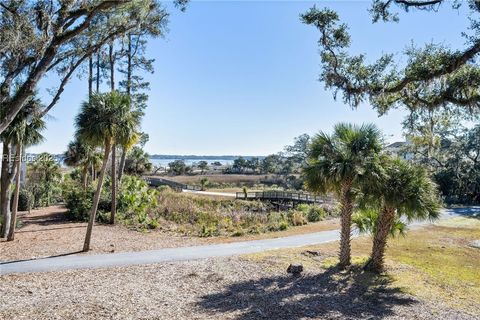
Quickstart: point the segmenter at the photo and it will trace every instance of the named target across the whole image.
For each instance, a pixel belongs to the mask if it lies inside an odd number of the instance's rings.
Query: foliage
[[[202,190],[207,190],[205,189],[209,186],[209,182],[208,178],[202,178],[200,181],[201,186]]]
[[[0,124],[0,133],[5,130],[34,92],[38,84],[45,76],[54,73],[60,76],[60,82],[54,86],[52,101],[42,111],[42,117],[54,106],[74,73],[91,54],[107,43],[130,32],[138,32],[145,29],[157,29],[159,34],[163,33],[168,14],[156,0],[134,1],[23,1],[7,0],[2,2],[0,9],[1,64],[2,74],[0,78],[2,113],[2,120]],[[18,86],[18,90],[12,91],[13,86]],[[104,19],[109,16],[108,23]]]
[[[235,200],[222,200],[172,192],[169,188],[162,188],[158,196],[158,206],[152,210],[152,219],[155,215],[158,220],[167,220],[162,225],[168,226],[175,231],[204,237],[209,236],[228,235],[235,236],[265,232],[286,230],[289,226],[302,225],[308,223],[308,211],[323,212],[319,208],[307,206],[307,213],[295,210],[288,212],[276,212],[274,208],[265,203],[253,201]]]
[[[176,175],[180,175],[189,173],[193,169],[189,166],[187,166],[183,160],[176,160],[174,161],[169,163],[168,166],[169,167],[168,172],[173,174]]]
[[[379,210],[369,209],[364,209],[366,210],[361,210],[352,216],[352,221],[359,231],[361,233],[370,234],[372,237],[376,232],[377,223],[379,215]],[[399,235],[405,235],[406,230],[407,226],[405,222],[401,221],[398,215],[395,219],[389,232],[392,237]]]
[[[29,211],[34,205],[34,195],[29,190],[25,188],[20,188],[18,207],[18,211]]]
[[[304,171],[306,181],[306,185],[309,190],[322,193],[333,192],[339,194],[346,181],[356,188],[361,185],[373,183],[375,179],[378,156],[380,154],[382,147],[379,130],[373,125],[365,125],[359,126],[341,123],[334,126],[334,133],[331,135],[321,132],[314,137],[310,146],[308,164]]]
[[[443,109],[426,113],[415,112],[405,121],[404,126],[409,138],[409,142],[406,146],[404,152],[410,155],[412,161],[427,167],[431,173],[447,203],[476,204],[480,203],[480,125],[476,124],[470,127],[464,125],[469,118],[465,114],[461,114],[450,109]]]
[[[201,170],[201,174],[203,174],[208,168],[208,162],[203,160],[201,161],[199,161],[198,165],[197,163],[197,167]]]
[[[134,146],[128,153],[125,163],[125,169],[124,169],[127,174],[141,175],[146,173],[152,170],[153,166],[151,162],[148,154],[139,146]]]
[[[93,189],[84,190],[80,188],[73,187],[72,189],[64,190],[63,195],[65,205],[68,210],[66,215],[68,219],[75,221],[88,221],[89,218],[89,214],[93,204]]]
[[[157,204],[157,190],[149,188],[148,184],[143,179],[132,176],[125,176],[122,181],[121,189],[120,189],[118,202],[119,220],[125,220],[126,223],[138,225],[149,228],[151,228],[157,224],[152,223],[148,213],[151,209],[155,208]]]
[[[34,207],[43,206],[48,206],[54,202],[60,201],[61,193],[60,185],[62,177],[60,170],[60,166],[53,157],[53,156],[47,153],[42,153],[36,157],[34,162],[27,166],[27,183],[26,187],[34,194]]]
[[[94,93],[90,99],[82,104],[81,109],[75,120],[77,129],[76,133],[76,137],[80,140],[92,146],[103,146],[106,140],[112,142],[123,143],[130,131],[134,131],[139,125],[143,112],[131,108],[130,100],[126,95],[116,91],[104,94]]]
[[[384,54],[373,63],[368,64],[366,54],[350,55],[348,51],[351,43],[347,25],[341,22],[337,13],[327,8],[320,10],[314,7],[301,16],[302,21],[317,28],[320,33],[319,45],[321,49],[322,70],[320,78],[327,88],[334,89],[334,98],[340,92],[343,96],[343,101],[354,107],[367,100],[381,115],[396,106],[408,106],[423,109],[442,107],[447,104],[453,104],[468,111],[477,110],[480,104],[480,70],[476,65],[473,58],[480,52],[480,42],[478,34],[480,24],[473,17],[470,29],[475,36],[467,36],[468,47],[462,51],[452,50],[443,45],[428,44],[421,48],[412,46],[405,51],[406,57],[397,57],[391,54]],[[392,5],[401,3],[407,11],[411,6],[429,10],[434,9],[434,4],[447,1],[394,1],[374,0],[372,10],[373,22],[395,20],[399,17],[391,12]],[[478,13],[480,9],[472,0],[467,7],[473,12]],[[407,61],[402,68],[398,68],[397,61]],[[462,4],[455,0],[454,6]]]

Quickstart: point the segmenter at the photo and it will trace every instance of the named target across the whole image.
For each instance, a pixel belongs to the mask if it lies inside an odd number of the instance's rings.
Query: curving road
[[[259,252],[269,250],[319,244],[339,240],[339,230],[333,230],[301,235],[270,239],[239,242],[222,244],[163,249],[137,252],[119,253],[92,255],[75,255],[37,259],[33,260],[17,261],[0,263],[0,275],[4,275],[14,273],[43,272],[76,269],[98,268],[148,264],[156,263],[229,256]],[[457,216],[475,216],[480,217],[480,207],[472,207],[458,209],[444,210],[441,219],[446,219]],[[429,222],[418,222],[411,225],[416,228]],[[357,236],[356,231],[352,236]]]

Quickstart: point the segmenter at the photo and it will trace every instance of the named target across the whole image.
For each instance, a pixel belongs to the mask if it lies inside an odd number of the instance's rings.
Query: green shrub
[[[307,204],[301,203],[302,204],[298,204],[295,208],[296,210],[301,212],[306,216],[309,212],[311,208],[311,206]]]
[[[373,235],[376,233],[376,229],[377,221],[379,217],[379,211],[372,209],[367,209],[356,212],[352,217],[352,222],[358,229],[360,233]],[[398,235],[405,235],[407,225],[396,216],[394,222],[390,230],[390,236],[394,237]]]
[[[308,222],[317,222],[322,220],[325,218],[326,214],[325,210],[323,208],[316,206],[310,206],[309,210],[307,214],[307,218]]]
[[[151,222],[152,218],[148,216],[150,211],[157,206],[157,190],[150,188],[144,180],[134,176],[124,176],[119,193],[118,202],[119,219],[131,224],[138,224],[142,227],[146,228],[150,228],[156,224]]]
[[[32,208],[34,200],[34,195],[28,189],[22,188],[19,193],[18,206],[18,211],[28,211]]]
[[[90,211],[92,207],[93,203],[93,197],[94,193],[92,189],[84,191],[80,188],[73,188],[68,191],[64,191],[63,195],[65,201],[65,205],[68,210],[66,215],[68,219],[76,221],[88,221]]]

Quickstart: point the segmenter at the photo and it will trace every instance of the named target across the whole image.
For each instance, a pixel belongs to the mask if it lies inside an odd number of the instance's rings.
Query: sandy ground
[[[19,219],[25,224],[18,230],[14,241],[8,242],[1,240],[0,245],[0,261],[8,261],[39,258],[59,255],[78,254],[82,248],[86,230],[86,223],[82,223],[66,221],[64,217],[66,209],[61,206],[52,206],[52,207],[34,210],[29,214],[23,213]],[[288,236],[298,234],[338,229],[339,225],[338,220],[329,220],[299,227],[292,227],[285,231],[239,237],[215,237],[209,238],[189,237],[163,230],[156,230],[149,232],[141,232],[129,229],[120,225],[96,225],[93,231],[91,249],[87,254],[93,254],[115,252],[127,252],[186,246],[231,242]]]
[[[9,275],[0,278],[0,319],[215,319],[433,319],[479,319],[474,316],[464,314],[439,304],[423,302],[402,292],[384,280],[374,279],[361,272],[340,273],[336,270],[328,269],[312,272],[306,270],[301,277],[290,276],[284,271],[268,271],[268,266],[248,261],[238,257],[119,268],[33,274]]]

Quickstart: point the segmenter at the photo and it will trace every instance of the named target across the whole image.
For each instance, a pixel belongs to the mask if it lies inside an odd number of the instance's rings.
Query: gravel
[[[7,275],[0,278],[0,319],[194,319],[392,319],[480,319],[443,306],[420,301],[401,292],[387,283],[372,280],[362,274],[350,274],[329,270],[314,273],[307,270],[299,277],[288,276],[285,271],[268,270],[268,266],[235,257],[118,268],[72,271],[49,273]]]

